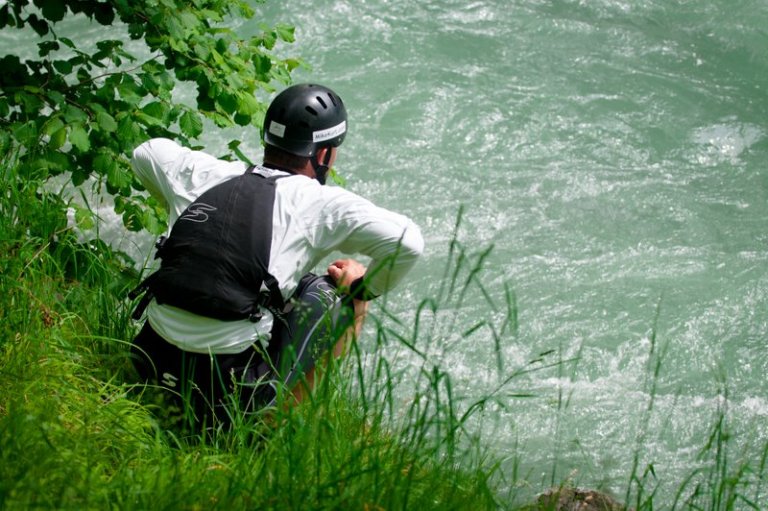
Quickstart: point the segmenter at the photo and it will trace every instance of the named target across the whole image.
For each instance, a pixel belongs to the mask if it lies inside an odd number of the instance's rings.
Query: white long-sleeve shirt
[[[268,271],[278,280],[283,297],[287,299],[293,294],[300,279],[334,250],[349,254],[362,254],[371,258],[365,287],[375,294],[382,294],[396,285],[412,267],[423,250],[423,239],[418,227],[407,217],[376,206],[369,201],[343,188],[323,186],[314,179],[258,166],[253,171],[268,177],[283,174],[287,176],[276,181],[271,247]],[[227,162],[202,152],[187,149],[170,140],[159,138],[143,143],[134,151],[132,165],[138,177],[150,193],[169,208],[169,225],[174,223],[182,212],[204,192],[214,186],[244,173],[248,165],[242,162]],[[147,318],[154,330],[165,339],[183,350],[202,353],[239,353],[258,340],[268,339],[273,320],[268,314],[258,323],[247,321],[222,321],[195,314],[153,301],[147,307]]]

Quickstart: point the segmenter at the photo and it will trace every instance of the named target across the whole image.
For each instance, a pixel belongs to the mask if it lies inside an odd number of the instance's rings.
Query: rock
[[[566,487],[552,489],[539,496],[535,504],[527,508],[528,511],[627,511],[625,507],[620,504],[614,499],[608,495],[597,491]]]

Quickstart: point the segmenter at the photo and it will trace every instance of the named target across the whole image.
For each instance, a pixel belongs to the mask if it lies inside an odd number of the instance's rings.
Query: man
[[[155,379],[185,398],[199,416],[214,410],[217,417],[227,420],[228,403],[250,412],[273,402],[278,387],[283,386],[301,398],[303,380],[312,385],[315,364],[324,353],[341,354],[347,337],[337,327],[349,325],[354,308],[354,327],[359,331],[369,300],[393,288],[412,267],[424,248],[419,228],[406,217],[378,207],[343,188],[322,186],[347,132],[347,113],[340,97],[321,85],[301,84],[284,89],[269,106],[264,123],[264,164],[248,168],[244,163],[219,160],[202,152],[189,150],[168,139],[153,139],[136,148],[131,165],[148,191],[168,207],[172,234],[157,248],[162,267],[140,286],[145,290],[146,322],[133,344],[135,364],[142,378]],[[332,252],[368,255],[370,271],[355,259],[339,259],[330,264],[327,276],[318,277],[307,273]]]

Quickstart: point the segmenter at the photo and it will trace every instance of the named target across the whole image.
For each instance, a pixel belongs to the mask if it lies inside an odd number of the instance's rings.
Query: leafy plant
[[[205,118],[222,128],[236,125],[261,127],[266,106],[255,96],[259,90],[271,91],[273,81],[287,83],[299,60],[278,58],[272,53],[278,41],[294,42],[294,29],[288,25],[262,26],[262,32],[247,38],[240,37],[231,27],[231,18],[252,19],[256,13],[245,0],[197,0],[190,2],[161,0],[11,0],[0,7],[0,30],[31,28],[39,37],[37,59],[25,59],[10,53],[0,56],[0,154],[16,151],[21,175],[28,179],[42,180],[63,173],[78,187],[91,176],[104,183],[108,192],[114,196],[115,209],[130,230],[146,229],[156,233],[164,229],[163,211],[154,201],[134,192],[143,189],[129,168],[129,157],[134,147],[150,137],[170,137],[188,145],[202,134]],[[84,17],[105,27],[105,38],[89,49],[86,42],[57,34],[57,24],[67,17]],[[197,93],[195,106],[182,103],[172,93],[179,81],[193,83]],[[142,56],[125,48],[125,39],[143,40],[147,48]],[[242,157],[236,140],[229,143],[230,151]]]

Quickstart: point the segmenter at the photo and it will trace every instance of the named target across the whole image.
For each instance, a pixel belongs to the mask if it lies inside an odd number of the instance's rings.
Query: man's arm
[[[169,209],[171,224],[183,210],[207,189],[222,181],[243,173],[246,165],[241,162],[230,162],[218,159],[206,153],[186,148],[171,140],[163,138],[156,138],[143,143],[135,149],[131,163],[137,176],[151,195],[157,199]]]
[[[168,170],[181,155],[186,150],[176,143],[168,139],[158,138],[143,143],[134,150],[131,164],[138,178],[151,195],[168,209],[173,201],[174,191],[173,176],[168,174]]]
[[[380,295],[395,287],[413,267],[423,251],[424,241],[419,228],[407,217],[376,206],[366,200],[351,194],[348,206],[344,211],[343,220],[337,228],[342,232],[342,238],[336,248],[347,254],[362,254],[372,258],[363,279],[364,287],[360,288],[360,275],[354,275],[346,285],[357,298],[369,298]],[[340,265],[340,270],[350,272],[355,270],[348,265]]]

